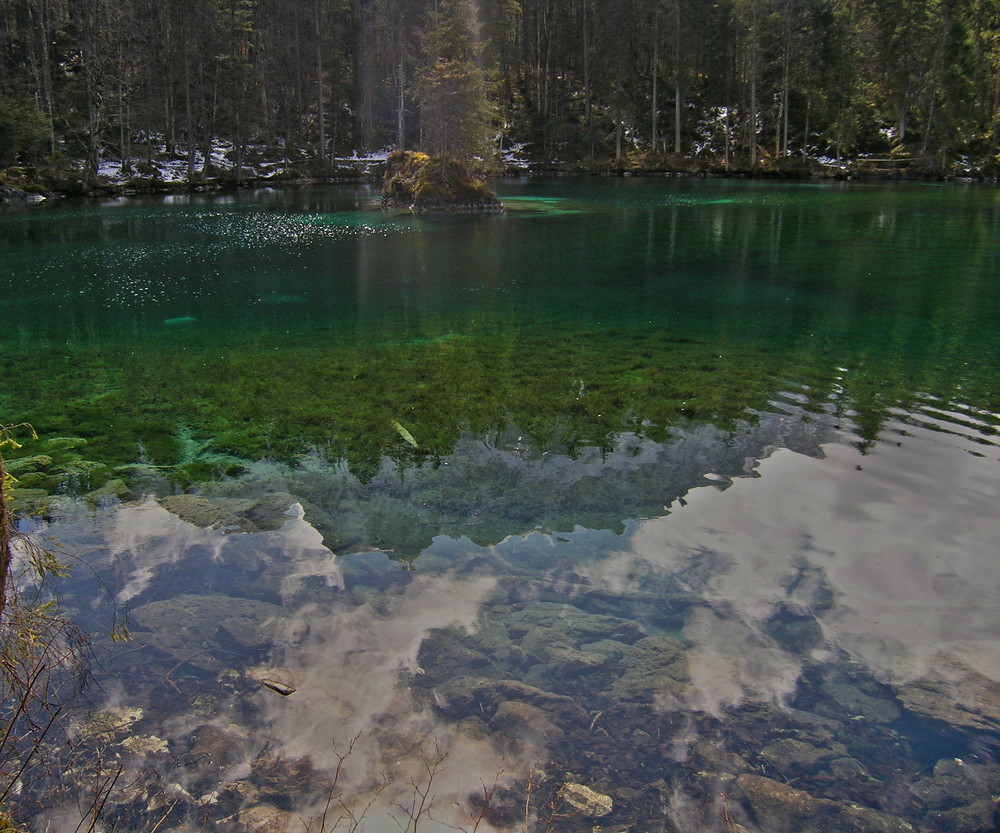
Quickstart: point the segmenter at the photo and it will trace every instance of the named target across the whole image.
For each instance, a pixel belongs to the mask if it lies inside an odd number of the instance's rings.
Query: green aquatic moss
[[[385,455],[405,466],[448,454],[463,431],[481,434],[519,424],[539,448],[611,447],[621,431],[633,431],[662,440],[676,420],[704,419],[724,426],[747,416],[748,409],[763,406],[775,379],[774,370],[763,358],[744,352],[725,360],[708,355],[705,344],[676,344],[653,333],[579,335],[559,327],[507,331],[499,325],[446,338],[424,337],[389,343],[330,342],[319,338],[274,346],[176,353],[168,364],[155,349],[123,351],[113,357],[80,354],[76,361],[58,363],[45,391],[21,399],[15,418],[30,419],[43,436],[78,432],[87,445],[65,451],[60,463],[90,458],[115,466],[139,462],[182,469],[185,482],[218,476],[219,466],[212,456],[253,460],[264,458],[293,462],[302,454],[315,449],[359,472],[372,472]],[[13,362],[19,377],[30,378],[41,372],[39,356],[27,355]],[[401,423],[418,442],[414,448],[393,425]],[[92,380],[90,389],[72,382],[77,373]],[[48,453],[44,445],[25,454]]]
[[[947,394],[948,379],[908,378],[904,370],[872,357],[841,373],[819,346],[814,356],[802,352],[787,366],[779,355],[746,341],[678,338],[665,328],[637,326],[610,330],[566,321],[541,320],[531,327],[473,321],[463,329],[445,320],[416,331],[336,338],[327,333],[289,334],[282,340],[227,339],[184,343],[185,349],[166,353],[163,347],[14,351],[8,363],[7,422],[30,421],[46,440],[24,444],[10,466],[23,465],[33,488],[67,492],[99,490],[113,475],[112,468],[138,463],[156,466],[174,489],[241,473],[245,463],[265,458],[293,464],[309,452],[343,463],[363,480],[372,477],[386,457],[405,468],[447,456],[464,432],[487,437],[516,424],[531,447],[574,454],[584,448],[613,449],[624,431],[664,442],[675,425],[704,422],[729,430],[767,410],[780,391],[790,386],[804,410],[841,412],[857,426],[862,450],[878,436],[892,412],[914,390]],[[46,466],[18,462],[31,457],[52,459]],[[393,424],[403,425],[418,445],[410,444]]]

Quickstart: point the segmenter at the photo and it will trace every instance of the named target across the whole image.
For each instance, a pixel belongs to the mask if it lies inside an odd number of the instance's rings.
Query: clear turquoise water
[[[977,185],[791,185],[703,180],[558,180],[499,182],[503,215],[416,216],[378,212],[371,188],[310,188],[50,205],[0,215],[0,342],[7,380],[0,394],[0,422],[30,420],[42,436],[19,454],[48,454],[52,462],[24,472],[19,506],[43,513],[26,523],[82,553],[133,614],[134,644],[107,648],[100,679],[115,705],[144,709],[139,723],[106,743],[153,782],[182,759],[176,824],[218,824],[266,805],[309,818],[323,802],[308,784],[329,776],[340,748],[360,732],[344,801],[367,802],[380,767],[392,784],[370,813],[368,830],[392,829],[435,738],[449,756],[435,786],[438,821],[466,827],[465,798],[504,771],[490,823],[522,828],[527,781],[532,780],[532,828],[651,830],[804,829],[833,817],[841,828],[955,830],[989,824],[1000,781],[1000,643],[996,640],[1000,393],[1000,193]],[[615,800],[612,815],[590,818],[558,797],[563,783],[582,783]],[[299,689],[285,699],[245,675],[247,665],[264,665]],[[126,755],[128,733],[163,739],[166,750]],[[148,812],[120,797],[117,811],[135,830],[152,823]],[[77,614],[98,633],[108,604],[83,604]],[[93,600],[107,596],[81,573],[72,591]],[[272,763],[308,757],[310,770]]]

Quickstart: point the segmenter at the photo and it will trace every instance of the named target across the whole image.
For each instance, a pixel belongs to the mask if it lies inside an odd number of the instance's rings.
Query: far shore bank
[[[752,167],[736,160],[727,165],[718,161],[676,156],[665,159],[625,158],[618,160],[558,162],[520,162],[487,172],[489,179],[541,176],[576,176],[746,179],[771,181],[964,182],[997,183],[1000,178],[1000,166],[991,160],[983,164],[936,166],[914,157],[863,157],[841,162],[796,158],[767,159]],[[22,169],[0,171],[0,205],[9,206],[36,203],[49,198],[78,197],[103,197],[210,192],[236,189],[323,184],[381,184],[385,173],[384,158],[349,158],[304,175],[291,169],[267,173],[248,171],[237,177],[231,169],[214,175],[193,177],[161,177],[154,166],[151,174],[124,178],[100,177],[89,182],[77,171],[34,171]]]

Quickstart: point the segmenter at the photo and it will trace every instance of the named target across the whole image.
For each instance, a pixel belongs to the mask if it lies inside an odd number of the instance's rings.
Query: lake
[[[58,547],[76,567],[61,585],[63,607],[94,637],[90,680],[60,723],[74,750],[50,753],[76,777],[40,775],[19,789],[20,812],[38,828],[89,829],[99,802],[104,830],[251,831],[664,831],[982,831],[996,828],[1000,738],[1000,190],[973,184],[806,184],[686,179],[503,180],[503,214],[418,215],[380,211],[371,186],[319,186],[44,204],[0,213],[0,345],[4,369],[0,424],[30,422],[40,436],[7,456],[22,530]],[[112,643],[106,632],[124,614],[132,640]]]

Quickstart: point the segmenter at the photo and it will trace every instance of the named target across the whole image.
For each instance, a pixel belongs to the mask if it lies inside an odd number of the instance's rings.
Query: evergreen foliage
[[[84,184],[93,183],[100,158],[120,160],[126,170],[161,153],[187,160],[190,179],[212,174],[211,143],[225,143],[237,180],[254,152],[277,160],[328,163],[337,153],[392,147],[487,160],[498,144],[524,143],[533,162],[545,164],[662,157],[666,152],[738,169],[789,158],[905,155],[916,165],[944,165],[964,156],[994,161],[1000,139],[1000,13],[995,0],[685,0],[224,0],[153,3],[148,0],[8,0],[0,24],[0,166],[37,165],[56,152],[83,163]]]

